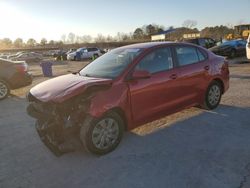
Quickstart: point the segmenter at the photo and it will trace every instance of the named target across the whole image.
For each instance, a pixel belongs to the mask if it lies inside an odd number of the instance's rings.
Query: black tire
[[[204,103],[203,108],[207,110],[212,110],[216,108],[217,108],[220,103],[222,94],[222,87],[220,83],[216,81],[213,81],[208,87],[206,92],[205,99]],[[212,100],[213,96],[212,95],[216,96],[215,97],[215,98],[216,99]]]
[[[235,58],[236,56],[236,50],[234,49],[232,49],[230,53],[230,58]]]
[[[115,112],[110,112],[106,114],[106,115],[99,119],[95,119],[89,116],[86,118],[80,130],[80,140],[81,140],[86,151],[97,155],[103,155],[108,153],[114,150],[119,144],[122,138],[124,130],[124,122],[122,118]],[[114,143],[106,148],[98,148],[94,142],[95,142],[93,139],[94,132],[93,134],[94,128],[96,131],[97,126],[100,126],[100,122],[106,121],[107,119],[111,119],[115,121],[116,125],[118,128],[117,139],[113,140]],[[100,140],[104,139],[106,143],[106,141],[107,137],[103,139],[103,136],[101,136]],[[109,141],[111,142],[110,136],[109,138],[110,139]],[[100,143],[99,145],[101,145],[101,140]],[[103,127],[102,132],[104,129]]]
[[[98,54],[94,54],[94,59],[98,58],[100,56]]]
[[[2,100],[6,98],[10,93],[10,89],[8,83],[3,80],[0,80],[0,100]]]

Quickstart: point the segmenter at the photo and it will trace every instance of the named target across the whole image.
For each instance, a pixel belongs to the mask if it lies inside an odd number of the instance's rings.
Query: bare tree
[[[139,39],[143,39],[144,35],[144,33],[142,29],[141,28],[137,28],[134,32],[133,34],[133,38],[138,40]]]
[[[114,41],[114,38],[112,36],[108,35],[106,38],[107,43],[108,42],[110,42]]]
[[[42,38],[40,42],[41,45],[45,46],[47,43],[47,39],[46,38]]]
[[[90,35],[84,35],[80,37],[82,38],[81,39],[83,43],[88,43],[92,42],[93,39],[92,38]]]
[[[0,40],[0,46],[2,46],[4,48],[8,48],[12,46],[12,42],[11,39],[7,38],[3,38],[5,39]]]
[[[71,33],[68,34],[68,43],[73,44],[75,42],[76,36],[75,34],[71,32]]]
[[[98,34],[96,38],[95,37],[95,42],[99,43],[104,42],[106,42],[105,36],[101,35],[103,34]]]
[[[66,43],[66,35],[64,33],[61,37],[62,42],[65,43]]]
[[[50,40],[49,43],[49,45],[54,45],[55,43],[55,41],[54,40]]]
[[[29,40],[28,38],[27,44],[26,42],[27,46],[32,47],[34,47],[36,43],[36,40],[32,38],[30,38]]]
[[[14,43],[14,47],[20,48],[21,47],[24,45],[23,40],[24,39],[18,38],[14,41],[13,45]]]
[[[182,26],[190,29],[194,28],[197,24],[197,21],[193,20],[185,20],[182,25]]]

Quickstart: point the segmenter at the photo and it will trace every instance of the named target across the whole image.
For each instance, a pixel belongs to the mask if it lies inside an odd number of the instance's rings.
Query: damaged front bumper
[[[87,109],[88,103],[77,103],[77,105],[73,105],[69,101],[70,107],[66,104],[60,105],[43,103],[38,101],[31,101],[27,108],[27,114],[36,119],[37,119],[36,124],[36,129],[41,140],[56,156],[60,156],[65,153],[71,152],[76,150],[81,144],[79,137],[79,132],[81,125],[85,118]]]

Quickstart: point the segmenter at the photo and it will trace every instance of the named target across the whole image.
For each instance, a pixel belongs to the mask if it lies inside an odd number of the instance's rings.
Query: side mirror
[[[148,71],[142,70],[135,70],[133,73],[132,78],[135,79],[146,79],[151,77],[151,75]]]

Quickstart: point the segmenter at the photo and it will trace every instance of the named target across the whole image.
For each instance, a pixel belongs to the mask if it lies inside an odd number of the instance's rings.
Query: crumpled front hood
[[[84,92],[89,87],[95,85],[111,85],[112,81],[111,79],[97,78],[84,77],[79,75],[72,74],[68,74],[68,75],[61,76],[48,80],[37,85],[30,90],[30,92],[34,97],[43,102],[51,102],[60,103],[65,101]]]

